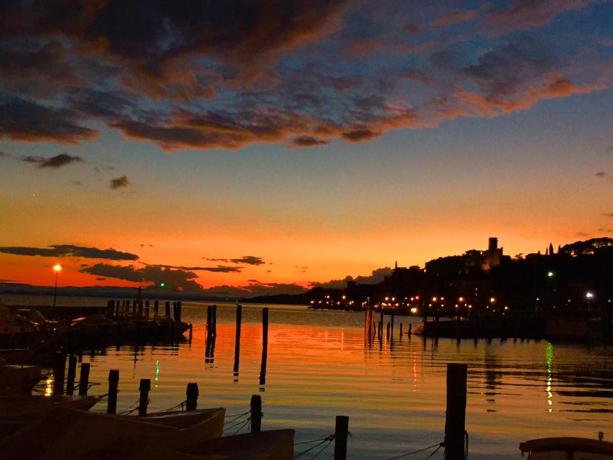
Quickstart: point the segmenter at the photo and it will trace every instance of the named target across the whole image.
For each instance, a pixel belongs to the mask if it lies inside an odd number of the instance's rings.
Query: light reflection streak
[[[552,412],[553,400],[552,384],[553,380],[553,346],[551,342],[548,342],[546,349],[546,370],[547,378],[546,382],[547,402],[548,406],[549,406],[547,411],[550,413]]]
[[[54,381],[53,377],[50,376],[49,375],[45,381],[44,394],[45,397],[51,397],[53,394],[53,385]]]
[[[155,361],[155,365],[154,384],[154,388],[158,388],[159,379],[160,369],[160,361],[161,360],[157,359]]]

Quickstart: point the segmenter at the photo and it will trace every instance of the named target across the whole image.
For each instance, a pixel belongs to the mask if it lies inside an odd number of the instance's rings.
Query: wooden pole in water
[[[154,302],[154,317],[157,317],[159,314],[159,302],[160,301],[156,300]]]
[[[151,301],[147,300],[145,302],[145,316],[148,320],[149,319],[150,313],[150,302]]]
[[[179,299],[179,301],[177,301],[176,307],[175,320],[181,322],[182,318],[182,303]]]
[[[108,389],[107,414],[112,414],[112,415],[116,414],[117,400],[118,392],[119,374],[119,370],[115,369],[111,369],[109,372],[108,382],[109,380]]]
[[[171,302],[167,301],[165,303],[165,315],[166,317],[170,317],[170,303]]]
[[[149,400],[148,394],[151,388],[151,379],[141,379],[139,387],[140,396],[139,401],[138,416],[145,416],[147,413],[147,408]]]
[[[53,369],[54,381],[53,390],[54,394],[59,395],[64,393],[65,364],[66,356],[63,352],[57,352],[54,359],[54,365]]]
[[[233,370],[234,374],[236,377],[239,371],[240,349],[241,324],[242,320],[242,306],[237,304],[236,309],[236,315],[235,338],[234,363]]]
[[[403,323],[400,323],[399,326],[399,338],[402,339],[403,333]]]
[[[467,382],[467,364],[447,364],[447,394],[445,432],[445,438],[444,442],[445,450],[445,460],[465,460],[465,446],[464,442],[465,430],[465,426]]]
[[[199,394],[199,389],[197,383],[188,383],[186,389],[186,411],[192,411],[197,409],[197,402]]]
[[[68,361],[68,372],[67,377],[66,394],[72,396],[74,392],[74,387],[76,374],[77,360],[76,355],[70,354]]]
[[[263,329],[262,344],[262,351],[261,366],[260,377],[259,382],[261,386],[265,385],[266,377],[267,358],[268,338],[269,309],[266,307],[262,309],[262,325]]]
[[[257,395],[252,395],[250,403],[250,407],[251,417],[250,421],[251,425],[251,433],[261,432],[261,420],[263,415],[262,412],[262,403],[261,396]]]
[[[335,425],[335,437],[334,456],[334,460],[346,460],[347,456],[347,445],[348,429],[349,417],[345,416],[336,416]]]
[[[390,325],[391,323],[390,332],[390,338],[393,338],[394,332],[394,314],[391,315],[391,320]]]
[[[90,364],[88,363],[82,363],[81,365],[79,383],[79,396],[87,396],[88,388],[89,384]]]

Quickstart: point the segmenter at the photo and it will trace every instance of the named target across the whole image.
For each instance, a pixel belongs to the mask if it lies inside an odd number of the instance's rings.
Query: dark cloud
[[[28,141],[84,142],[98,133],[87,124],[103,125],[121,132],[126,138],[151,142],[166,150],[223,148],[232,150],[256,143],[282,143],[297,147],[319,146],[338,138],[353,142],[365,142],[394,129],[430,127],[458,117],[489,117],[529,109],[540,101],[598,90],[610,84],[609,63],[598,53],[578,53],[571,47],[541,45],[540,39],[527,43],[487,38],[481,46],[463,46],[477,34],[500,34],[549,24],[558,14],[591,6],[598,0],[507,1],[497,7],[489,3],[476,10],[458,9],[456,3],[440,2],[425,6],[406,2],[360,2],[353,0],[324,0],[275,2],[267,0],[209,2],[148,0],[55,0],[51,2],[18,0],[0,3],[0,86],[7,95],[0,96],[0,138]],[[571,66],[542,52],[542,48],[555,48],[574,62]],[[475,20],[474,30],[459,34],[457,24]],[[403,71],[409,61],[417,68]],[[423,87],[414,92],[416,82]]]
[[[262,265],[266,263],[263,258],[255,256],[243,256],[239,258],[205,258],[205,260],[237,264],[256,265]]]
[[[128,186],[129,186],[129,182],[128,177],[124,175],[120,177],[112,179],[110,182],[109,187],[113,190],[124,188]]]
[[[599,178],[603,178],[607,176],[607,172],[603,171],[599,171],[595,173],[595,176]]]
[[[357,129],[349,131],[342,133],[342,137],[351,142],[358,142],[372,139],[380,135],[380,132],[375,132],[366,128],[361,129]]]
[[[0,48],[0,66],[1,70],[0,79],[5,87],[18,92],[23,92],[42,97],[48,97],[68,87],[73,87],[85,84],[82,80],[74,71],[68,60],[68,53],[64,46],[57,41],[51,41],[36,49],[8,50]]]
[[[242,286],[237,286],[223,285],[210,288],[204,290],[205,294],[230,298],[263,296],[266,295],[289,294],[302,294],[308,290],[304,287],[296,284],[280,283],[262,283],[256,280],[249,280],[249,284]]]
[[[486,98],[493,101],[503,100],[516,94],[528,82],[534,81],[538,76],[551,71],[555,63],[555,58],[551,56],[545,48],[534,41],[526,39],[522,41],[513,42],[491,50],[480,56],[477,64],[463,68],[463,71],[484,89]]]
[[[39,168],[50,168],[57,169],[72,163],[85,161],[81,157],[77,156],[72,156],[68,154],[64,153],[51,157],[26,156],[21,159],[25,162],[37,164]]]
[[[240,273],[242,271],[242,267],[238,266],[228,266],[218,265],[214,267],[204,266],[184,266],[162,265],[156,265],[159,267],[170,269],[175,269],[193,271],[203,271],[223,273],[231,273],[236,272]]]
[[[444,27],[461,23],[473,20],[477,18],[477,12],[470,10],[458,10],[435,18],[431,21],[431,25],[437,27]]]
[[[292,145],[300,147],[308,147],[319,146],[328,144],[328,141],[310,136],[300,136],[295,138],[291,140]]]
[[[193,292],[202,292],[202,288],[197,282],[197,274],[188,270],[165,268],[163,266],[149,265],[140,268],[132,265],[124,266],[99,263],[94,265],[84,267],[80,269],[80,272],[101,277],[117,279],[133,282],[144,283],[148,283],[152,285],[159,286],[164,283],[166,288],[169,289]]]
[[[74,111],[63,108],[59,109],[47,107],[40,104],[15,97],[6,99],[0,98],[0,138],[5,138],[22,141],[56,141],[66,143],[74,143],[94,138],[97,132],[79,124],[77,115]]]
[[[519,30],[535,28],[547,25],[553,21],[556,17],[565,12],[582,9],[601,2],[598,0],[511,0],[502,8],[497,8],[487,16],[485,23],[487,30],[494,34],[499,35]]]
[[[603,214],[604,216],[609,218],[613,218],[613,212],[609,213],[605,213]]]
[[[71,245],[52,245],[46,248],[26,247],[0,247],[0,252],[2,253],[25,256],[58,257],[73,257],[97,259],[120,260],[138,260],[139,256],[131,253],[119,251],[111,248],[107,249],[103,249]]]

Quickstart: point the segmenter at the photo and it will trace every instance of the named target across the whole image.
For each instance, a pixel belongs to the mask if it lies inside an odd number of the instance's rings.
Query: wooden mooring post
[[[107,414],[115,415],[117,406],[118,387],[119,381],[119,370],[115,369],[111,369],[109,372],[108,381],[109,382],[108,387],[107,412]]]
[[[267,358],[268,340],[269,309],[266,307],[262,309],[262,348],[261,367],[260,374],[259,383],[261,387],[265,385],[266,379]]]
[[[193,411],[197,409],[197,403],[199,395],[199,391],[198,384],[194,382],[187,384],[186,391],[186,411]]]
[[[444,446],[445,448],[445,460],[465,460],[465,425],[467,390],[467,364],[447,364],[447,388],[446,411],[445,434]]]
[[[89,363],[82,363],[80,368],[79,387],[79,396],[87,396],[88,389],[89,385],[90,365]]]
[[[250,415],[251,433],[261,432],[261,420],[263,416],[262,411],[262,403],[261,396],[257,395],[252,395],[250,403]]]
[[[390,328],[390,338],[393,338],[394,332],[394,314],[391,315]]]
[[[334,460],[346,460],[347,456],[347,447],[349,416],[336,416],[335,423],[335,435],[334,439],[335,443],[334,448]]]
[[[74,392],[74,387],[76,374],[77,360],[76,356],[70,353],[68,360],[68,371],[67,375],[66,394],[72,396]]]
[[[66,357],[65,353],[61,352],[57,352],[54,358],[53,377],[54,375],[53,393],[57,395],[65,394],[64,393],[65,365]]]
[[[139,399],[138,416],[145,416],[147,413],[147,409],[149,401],[149,392],[151,388],[151,379],[141,379],[140,382],[139,389],[140,395]]]
[[[170,301],[166,301],[165,304],[165,315],[166,317],[170,317],[171,316],[170,307]]]
[[[234,359],[233,372],[235,379],[238,377],[239,370],[240,352],[241,322],[242,324],[242,306],[237,303],[236,310],[236,314],[235,337],[235,342]]]

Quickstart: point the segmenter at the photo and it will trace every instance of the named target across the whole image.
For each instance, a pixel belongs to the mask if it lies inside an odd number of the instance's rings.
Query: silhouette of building
[[[483,260],[481,264],[482,268],[487,271],[497,266],[501,263],[503,256],[503,248],[498,248],[498,241],[497,237],[490,237],[487,250],[483,252]]]
[[[504,255],[503,248],[498,248],[498,239],[490,236],[487,249],[482,251],[474,249],[468,250],[461,256],[448,256],[432,260],[426,263],[426,267],[427,271],[437,273],[441,275],[451,273],[462,274],[466,274],[477,269],[487,271],[501,264],[504,259],[509,257]]]

